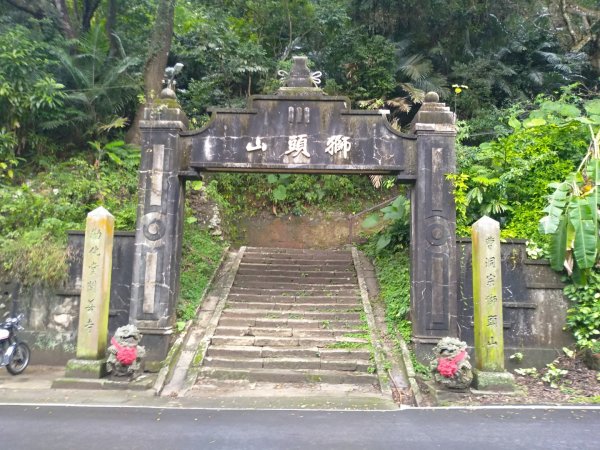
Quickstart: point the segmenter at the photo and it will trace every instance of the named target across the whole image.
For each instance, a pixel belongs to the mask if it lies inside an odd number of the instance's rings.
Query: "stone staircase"
[[[245,380],[253,382],[282,383],[314,383],[378,385],[371,343],[351,251],[328,251],[262,248],[245,248],[217,325],[209,339],[197,383],[213,380]]]

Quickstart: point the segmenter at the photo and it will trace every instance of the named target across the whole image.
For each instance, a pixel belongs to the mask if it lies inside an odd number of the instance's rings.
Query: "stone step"
[[[278,267],[273,268],[265,267],[254,267],[240,266],[237,273],[238,276],[246,276],[289,277],[294,278],[300,276],[304,278],[321,278],[352,279],[356,280],[356,273],[351,270],[323,270],[319,271],[313,270],[285,270]]]
[[[366,331],[359,329],[326,329],[304,328],[280,327],[265,327],[251,326],[243,327],[223,326],[219,325],[215,331],[215,336],[252,336],[256,337],[273,336],[284,337],[317,338],[326,337],[330,338],[343,337],[354,337],[357,335],[364,335]]]
[[[286,303],[317,303],[315,304],[324,303],[349,304],[357,304],[361,302],[360,296],[339,296],[335,295],[327,296],[290,296],[278,295],[280,296],[270,295],[244,294],[231,293],[228,297],[228,301],[241,302],[263,302]]]
[[[359,329],[365,324],[360,320],[335,320],[299,319],[277,318],[279,319],[265,318],[258,318],[250,316],[246,317],[221,317],[218,324],[219,326],[234,327],[247,327],[251,326],[262,327],[284,327],[288,326],[292,328],[309,329],[344,329],[348,330],[353,329]]]
[[[258,253],[261,254],[265,253],[272,254],[279,254],[302,255],[332,255],[343,254],[343,255],[350,254],[351,256],[351,252],[347,250],[343,250],[329,249],[325,250],[315,249],[300,249],[296,248],[276,247],[252,247],[250,246],[245,248],[245,254],[254,254]]]
[[[347,258],[308,257],[303,257],[297,258],[293,256],[280,257],[269,255],[244,255],[241,264],[258,264],[275,266],[284,265],[291,265],[301,267],[336,267],[353,268],[353,262],[351,257]]]
[[[369,361],[371,357],[371,352],[367,349],[332,349],[313,347],[307,347],[303,348],[297,347],[265,347],[243,346],[232,346],[226,345],[222,346],[210,345],[207,351],[207,356],[215,358],[235,359],[276,358],[305,358],[318,357],[322,360],[333,361],[348,360]]]
[[[356,277],[347,276],[333,277],[314,277],[304,276],[304,273],[299,274],[297,273],[292,276],[268,275],[246,275],[240,274],[236,275],[236,285],[256,282],[267,283],[288,284],[317,285],[356,285]]]
[[[318,296],[333,297],[338,296],[347,297],[349,296],[356,297],[360,296],[360,291],[356,288],[347,288],[336,286],[314,288],[316,287],[307,287],[301,288],[295,287],[294,289],[272,288],[262,289],[264,288],[248,288],[244,286],[233,286],[230,290],[230,294],[266,295],[268,296],[277,295],[292,296],[305,297]]]
[[[345,360],[346,361],[334,360],[322,360],[317,357],[289,358],[258,358],[244,359],[217,357],[207,357],[203,362],[203,367],[213,367],[239,369],[256,369],[260,368],[269,369],[275,369],[332,370],[348,372],[369,372],[371,365],[369,361]]]
[[[340,261],[317,261],[297,263],[293,260],[280,262],[276,260],[268,261],[254,259],[252,260],[245,260],[240,263],[240,268],[270,270],[281,270],[298,272],[303,271],[321,272],[326,271],[343,271],[356,272],[352,262]]]
[[[246,346],[269,347],[310,347],[327,348],[327,349],[352,346],[354,348],[365,348],[369,346],[369,340],[361,338],[338,336],[340,337],[288,337],[266,336],[247,336],[225,335],[214,335],[211,339],[211,345],[224,346]]]
[[[348,251],[307,250],[295,251],[285,251],[283,252],[273,249],[264,248],[260,249],[252,249],[247,247],[244,253],[244,257],[265,257],[281,259],[289,259],[298,260],[302,259],[339,260],[352,260],[352,253]]]
[[[318,311],[337,312],[362,312],[363,310],[362,305],[357,302],[353,304],[323,303],[287,303],[265,302],[250,302],[228,301],[225,307],[225,310],[232,309],[255,309],[263,311],[283,310],[287,310],[295,312],[314,312]]]
[[[289,319],[298,319],[302,320],[309,319],[325,321],[326,320],[334,320],[338,321],[349,320],[361,320],[361,313],[357,312],[301,312],[289,310],[262,310],[250,309],[232,308],[230,309],[225,309],[220,317],[231,318],[235,317],[238,318],[249,317],[259,319],[265,318],[280,319],[286,318]]]
[[[296,292],[309,289],[315,289],[330,290],[331,286],[341,289],[351,289],[355,287],[357,283],[350,283],[345,280],[339,280],[339,282],[329,280],[323,281],[311,280],[311,282],[305,282],[301,281],[297,282],[284,282],[262,281],[254,277],[252,279],[248,280],[236,277],[233,286],[238,287],[242,286],[243,288],[270,290],[277,289],[285,289]]]
[[[367,384],[378,385],[378,379],[376,375],[366,373],[329,370],[301,370],[279,369],[234,369],[203,367],[200,372],[200,376],[216,379],[225,380],[247,380],[251,382],[294,383],[316,383],[339,384]]]

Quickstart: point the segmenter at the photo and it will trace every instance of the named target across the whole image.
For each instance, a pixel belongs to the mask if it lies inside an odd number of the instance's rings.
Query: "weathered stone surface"
[[[511,373],[504,371],[495,371],[491,372],[475,369],[473,372],[473,383],[479,391],[513,391],[515,388],[515,382],[514,377]]]
[[[556,358],[556,349],[568,347],[574,343],[571,333],[563,329],[569,304],[562,290],[564,285],[560,283],[560,275],[551,270],[547,260],[531,260],[527,258],[524,240],[510,240],[501,244],[501,261],[505,359],[504,363],[507,368],[522,367],[523,363],[530,367],[541,368]],[[472,262],[471,239],[460,239],[459,244],[460,271],[458,307],[458,325],[461,330],[461,337],[472,347],[474,342]],[[515,365],[515,361],[508,358],[516,352],[521,352],[526,357],[521,365]]]
[[[500,228],[498,222],[485,216],[472,225],[473,255],[473,285],[475,345],[476,365],[478,370],[488,372],[500,372],[504,370],[504,346],[502,304],[502,283],[500,245]]]
[[[179,143],[179,133],[186,128],[187,119],[181,110],[175,107],[162,109],[146,108],[144,119],[140,124],[142,139],[142,156],[139,173],[139,195],[130,312],[130,322],[136,325],[143,335],[142,342],[148,350],[147,361],[160,361],[166,357],[171,338],[179,287],[179,265],[181,250],[181,242],[184,196],[184,183],[179,174],[183,164],[183,157]]]
[[[82,287],[79,314],[79,320],[77,344],[77,358],[97,360],[104,357],[108,338],[108,320],[112,264],[112,255],[114,224],[114,218],[104,207],[99,207],[88,214],[86,221],[86,233],[83,262]]]
[[[68,378],[95,379],[99,379],[106,375],[106,361],[103,359],[71,359],[67,364],[65,372],[65,376]]]
[[[398,173],[407,180],[414,180],[415,137],[397,132],[378,111],[353,111],[349,109],[350,103],[349,98],[325,96],[319,91],[309,96],[281,95],[251,97],[247,110],[212,109],[211,123],[201,130],[182,133],[182,143],[190,157],[189,167],[198,170],[216,170],[220,171],[237,170],[271,172],[275,171],[298,172],[343,172]]]
[[[429,101],[425,101],[413,121],[412,128],[417,137],[417,176],[411,199],[412,214],[411,235],[411,315],[413,319],[413,333],[417,353],[427,353],[433,344],[444,336],[454,336],[457,331],[456,322],[457,275],[456,254],[456,213],[451,183],[445,178],[448,173],[454,173],[456,169],[455,152],[454,148],[456,131],[454,124],[455,116],[443,103],[437,103],[435,95],[428,95]]]
[[[430,368],[434,381],[445,388],[452,389],[466,389],[470,386],[473,379],[473,374],[467,351],[467,344],[459,339],[450,337],[445,337],[439,341],[433,350],[433,358],[430,363]]]
[[[131,380],[137,378],[143,373],[144,367],[145,348],[139,344],[142,336],[134,325],[126,325],[116,330],[107,352],[106,370],[113,378],[120,379],[126,378]]]

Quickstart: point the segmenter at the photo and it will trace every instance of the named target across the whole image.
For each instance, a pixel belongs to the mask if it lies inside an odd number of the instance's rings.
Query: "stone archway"
[[[456,335],[457,277],[454,198],[445,175],[455,171],[455,137],[454,114],[432,93],[428,94],[414,120],[410,134],[398,133],[378,111],[351,111],[349,98],[327,96],[317,87],[318,79],[308,71],[306,57],[296,57],[285,86],[276,95],[251,97],[247,109],[214,109],[208,125],[199,130],[187,131],[187,119],[178,107],[147,107],[142,123],[142,160],[140,170],[139,197],[130,319],[143,332],[150,360],[162,360],[167,354],[178,295],[185,180],[209,171],[242,172],[393,174],[399,182],[412,184],[411,267],[411,313],[416,346],[429,346],[442,336]]]

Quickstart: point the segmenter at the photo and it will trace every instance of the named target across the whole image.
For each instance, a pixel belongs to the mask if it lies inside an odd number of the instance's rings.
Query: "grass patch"
[[[408,344],[412,339],[412,325],[407,317],[410,310],[410,262],[408,249],[398,249],[394,252],[384,252],[376,253],[372,245],[368,245],[364,250],[371,258],[376,268],[377,276],[380,288],[380,298],[385,305],[386,321],[389,331],[393,333],[399,333]]]
[[[185,223],[184,228],[182,250],[180,285],[180,295],[177,307],[177,320],[182,321],[193,319],[202,299],[202,294],[208,283],[220,260],[225,244],[214,239],[207,231],[202,229],[195,223]]]
[[[345,341],[337,341],[339,342],[332,343],[327,346],[328,349],[355,349],[370,348],[370,345],[366,343],[359,342]]]

